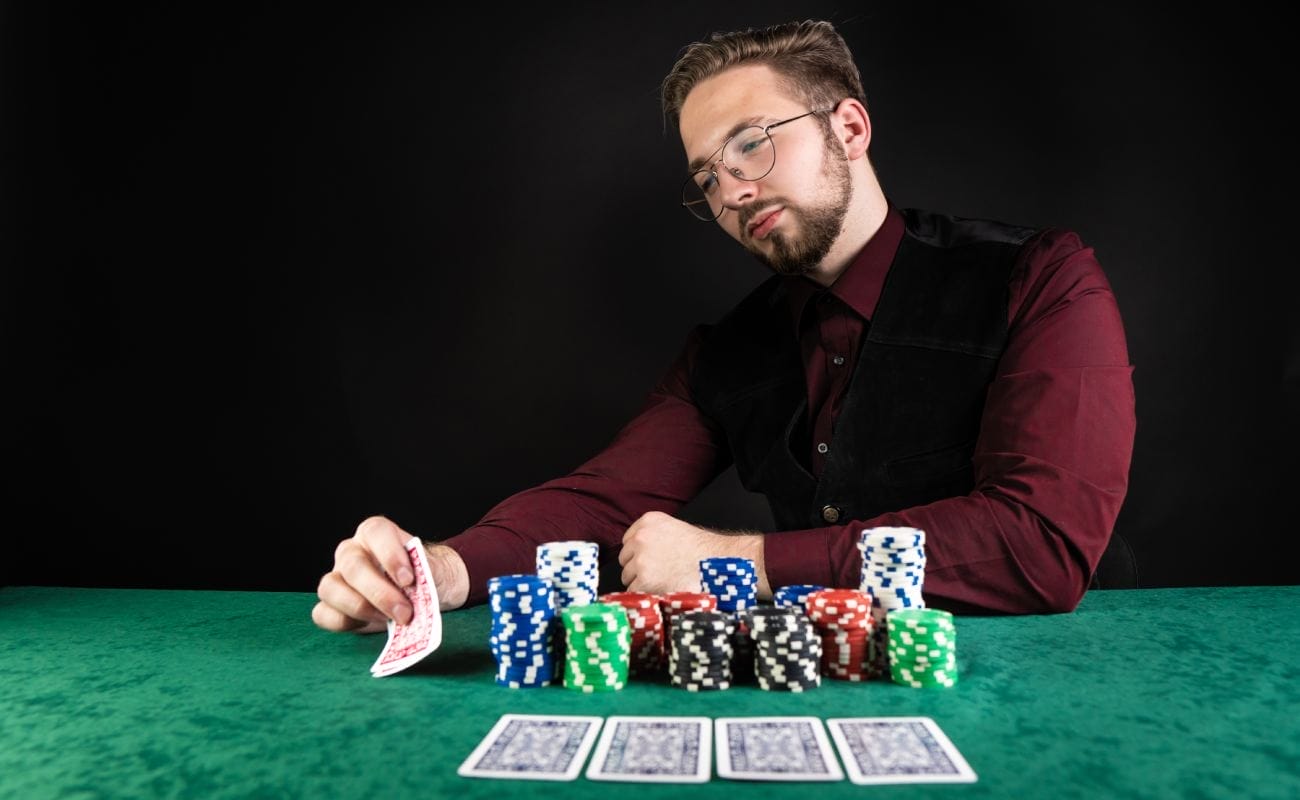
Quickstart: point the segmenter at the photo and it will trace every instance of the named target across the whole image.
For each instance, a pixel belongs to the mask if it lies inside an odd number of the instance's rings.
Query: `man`
[[[895,207],[883,192],[868,158],[872,130],[858,70],[846,44],[828,22],[807,21],[709,37],[686,48],[663,84],[664,112],[677,125],[689,165],[681,202],[694,216],[716,224],[776,273],[714,325],[696,328],[674,367],[609,447],[570,475],[507,498],[470,529],[428,549],[444,609],[481,602],[493,575],[533,571],[535,548],[542,541],[588,539],[619,560],[622,583],[635,592],[698,590],[698,560],[712,555],[752,558],[762,599],[786,583],[858,586],[858,535],[865,526],[911,526],[927,532],[926,597],[939,608],[1000,613],[1051,613],[1073,610],[1090,584],[1127,490],[1135,423],[1131,364],[1115,299],[1094,254],[1070,230],[1034,229]],[[321,580],[314,621],[328,630],[381,630],[389,616],[403,623],[411,612],[399,587],[411,580],[402,545],[411,536],[385,517],[371,517],[335,550],[335,568]],[[766,494],[779,530],[772,533],[718,533],[670,516],[733,462],[745,487]]]

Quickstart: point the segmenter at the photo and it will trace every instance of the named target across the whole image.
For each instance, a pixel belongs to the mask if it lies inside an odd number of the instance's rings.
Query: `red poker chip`
[[[618,605],[624,608],[627,615],[631,634],[629,671],[634,674],[643,675],[659,671],[663,666],[665,654],[664,643],[666,619],[661,609],[662,600],[659,596],[647,593],[629,592],[611,592],[601,596],[599,601]]]
[[[817,592],[810,596],[807,615],[817,627],[823,630],[828,629],[846,630],[857,629],[868,629],[873,626],[874,616],[870,606],[865,604],[863,596],[842,598],[816,597],[827,592]],[[854,590],[836,590],[849,593]]]
[[[867,679],[869,671],[869,660],[871,637],[867,629],[847,630],[831,630],[823,628],[821,634],[823,649],[821,661],[821,670],[824,675],[833,679],[857,682]]]
[[[656,595],[637,592],[611,592],[603,595],[599,598],[601,602],[617,603],[627,608],[648,609],[657,609],[660,603],[660,598]]]
[[[675,611],[692,610],[716,610],[717,604],[717,598],[710,593],[696,592],[674,592],[662,596],[662,605],[667,609],[671,609]]]

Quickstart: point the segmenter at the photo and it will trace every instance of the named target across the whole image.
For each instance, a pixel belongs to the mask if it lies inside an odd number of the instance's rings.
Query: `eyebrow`
[[[752,117],[742,120],[733,125],[724,138],[724,143],[745,128],[757,125],[766,117],[763,115],[757,115]],[[687,174],[693,173],[705,165],[710,160],[712,153],[710,156],[702,157],[691,160],[687,167]],[[721,148],[721,144],[718,149],[712,152],[716,154]]]

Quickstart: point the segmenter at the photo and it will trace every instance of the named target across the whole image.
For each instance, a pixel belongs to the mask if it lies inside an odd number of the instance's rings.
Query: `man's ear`
[[[839,139],[844,147],[847,159],[852,160],[864,157],[869,148],[871,137],[871,122],[865,106],[858,100],[851,98],[845,98],[830,115]]]

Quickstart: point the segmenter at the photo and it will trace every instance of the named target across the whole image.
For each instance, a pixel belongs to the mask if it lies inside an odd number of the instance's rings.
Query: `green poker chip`
[[[623,606],[612,603],[593,603],[568,607],[559,612],[566,631],[566,646],[563,681],[566,688],[587,693],[621,690],[627,685],[632,637],[627,614]]]
[[[956,685],[958,678],[958,666],[956,650],[956,629],[952,614],[946,611],[925,608],[891,609],[886,615],[888,634],[887,651],[891,678],[895,683],[915,688],[949,688]]]

